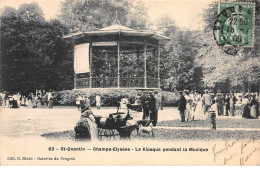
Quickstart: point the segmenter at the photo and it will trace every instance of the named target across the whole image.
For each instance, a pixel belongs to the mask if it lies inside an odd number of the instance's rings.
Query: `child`
[[[211,118],[211,122],[213,126],[212,129],[216,130],[216,119],[217,105],[215,102],[214,98],[212,101],[212,103],[211,107],[209,111]]]

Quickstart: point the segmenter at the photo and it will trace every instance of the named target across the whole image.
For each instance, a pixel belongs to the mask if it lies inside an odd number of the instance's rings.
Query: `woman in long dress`
[[[98,130],[94,115],[92,111],[89,106],[85,103],[81,106],[81,114],[80,121],[86,124],[84,125],[86,126],[90,136],[92,142],[93,141],[97,141],[98,139]]]
[[[96,97],[96,107],[99,111],[100,110],[101,102],[101,98],[99,94],[97,94]]]
[[[191,97],[188,95],[189,93],[190,92],[186,91],[185,96],[184,96],[186,100],[187,104],[186,103],[185,117],[185,121],[191,120],[191,112],[192,108],[191,110],[192,101]]]
[[[33,108],[37,108],[37,96],[33,96],[32,98],[32,102]]]
[[[48,108],[51,109],[53,108],[53,99],[51,91],[48,93]]]
[[[258,118],[258,111],[257,110],[258,106],[258,102],[256,101],[256,97],[257,96],[253,95],[250,102],[250,117],[253,118]]]
[[[25,97],[23,95],[21,101],[21,106],[25,106]]]
[[[235,112],[235,104],[237,100],[235,96],[234,95],[234,94],[231,95],[230,93],[230,115],[233,116],[234,116]]]
[[[202,104],[201,96],[200,94],[196,96],[196,107],[194,115],[194,120],[205,120],[205,116]]]
[[[250,103],[247,95],[245,95],[242,101],[243,109],[243,113],[242,117],[246,118],[250,118]]]
[[[32,94],[33,93],[29,94],[28,99],[28,108],[32,108]]]

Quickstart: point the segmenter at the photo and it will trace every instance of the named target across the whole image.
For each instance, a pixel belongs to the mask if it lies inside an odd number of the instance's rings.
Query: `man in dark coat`
[[[156,126],[157,121],[156,108],[156,99],[153,93],[154,92],[149,92],[150,99],[149,104],[150,118],[152,122],[153,126]]]
[[[185,122],[185,117],[186,103],[187,103],[185,98],[183,94],[186,94],[184,92],[180,92],[181,97],[180,98],[178,108],[179,112],[180,110],[181,122]]]
[[[158,119],[158,111],[160,107],[161,103],[161,100],[162,96],[159,96],[162,94],[159,95],[157,91],[154,92],[155,95],[154,96],[156,100],[156,105],[155,116],[155,120],[154,124],[156,124],[153,126],[156,126]]]
[[[143,96],[141,97],[143,112],[143,118],[141,119],[147,119],[145,118],[149,117],[149,106],[150,98],[148,94],[148,92],[144,92]]]
[[[224,112],[223,105],[224,107],[223,103],[223,99],[221,93],[217,93],[217,100],[216,98],[217,107],[218,113],[217,111],[218,116],[220,116],[224,115],[223,112]]]
[[[230,101],[229,94],[227,94],[224,100],[225,104],[225,106],[226,112],[225,110],[226,116],[229,116],[230,108]]]

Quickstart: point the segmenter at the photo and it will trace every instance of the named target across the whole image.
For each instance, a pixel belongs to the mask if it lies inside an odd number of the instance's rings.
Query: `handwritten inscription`
[[[252,155],[256,152],[260,150],[260,146],[259,146],[257,147],[256,147],[244,157],[241,157],[240,160],[240,165],[245,165],[245,161],[246,163]]]
[[[212,149],[213,151],[214,157],[214,161],[216,164],[216,159],[218,156],[220,154],[228,150],[230,150],[228,149],[232,147],[239,141],[234,141],[230,143],[226,140],[225,143],[224,148],[223,148],[219,150],[216,149],[216,144],[215,144]]]
[[[216,164],[218,159],[219,161],[220,159],[219,163],[223,162],[224,165],[228,165],[226,164],[231,163],[230,161],[233,160],[232,162],[233,162],[237,159],[239,164],[242,166],[246,164],[254,154],[260,150],[259,142],[256,142],[256,140],[253,136],[252,138],[246,141],[239,142],[239,140],[233,141],[228,141],[226,140],[224,145],[214,144],[212,150],[214,161]],[[240,146],[240,150],[239,148]]]
[[[231,161],[229,160],[233,159],[233,157],[234,157],[238,154],[237,153],[229,155],[229,157],[228,158],[224,158],[224,164],[226,165],[228,161]]]

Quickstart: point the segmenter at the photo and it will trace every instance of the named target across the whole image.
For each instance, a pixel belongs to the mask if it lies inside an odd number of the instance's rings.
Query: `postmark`
[[[213,31],[214,37],[220,47],[227,53],[233,55],[237,53],[241,48],[246,47],[254,47],[254,34],[255,12],[255,3],[243,2],[219,2],[219,13],[215,22]]]

